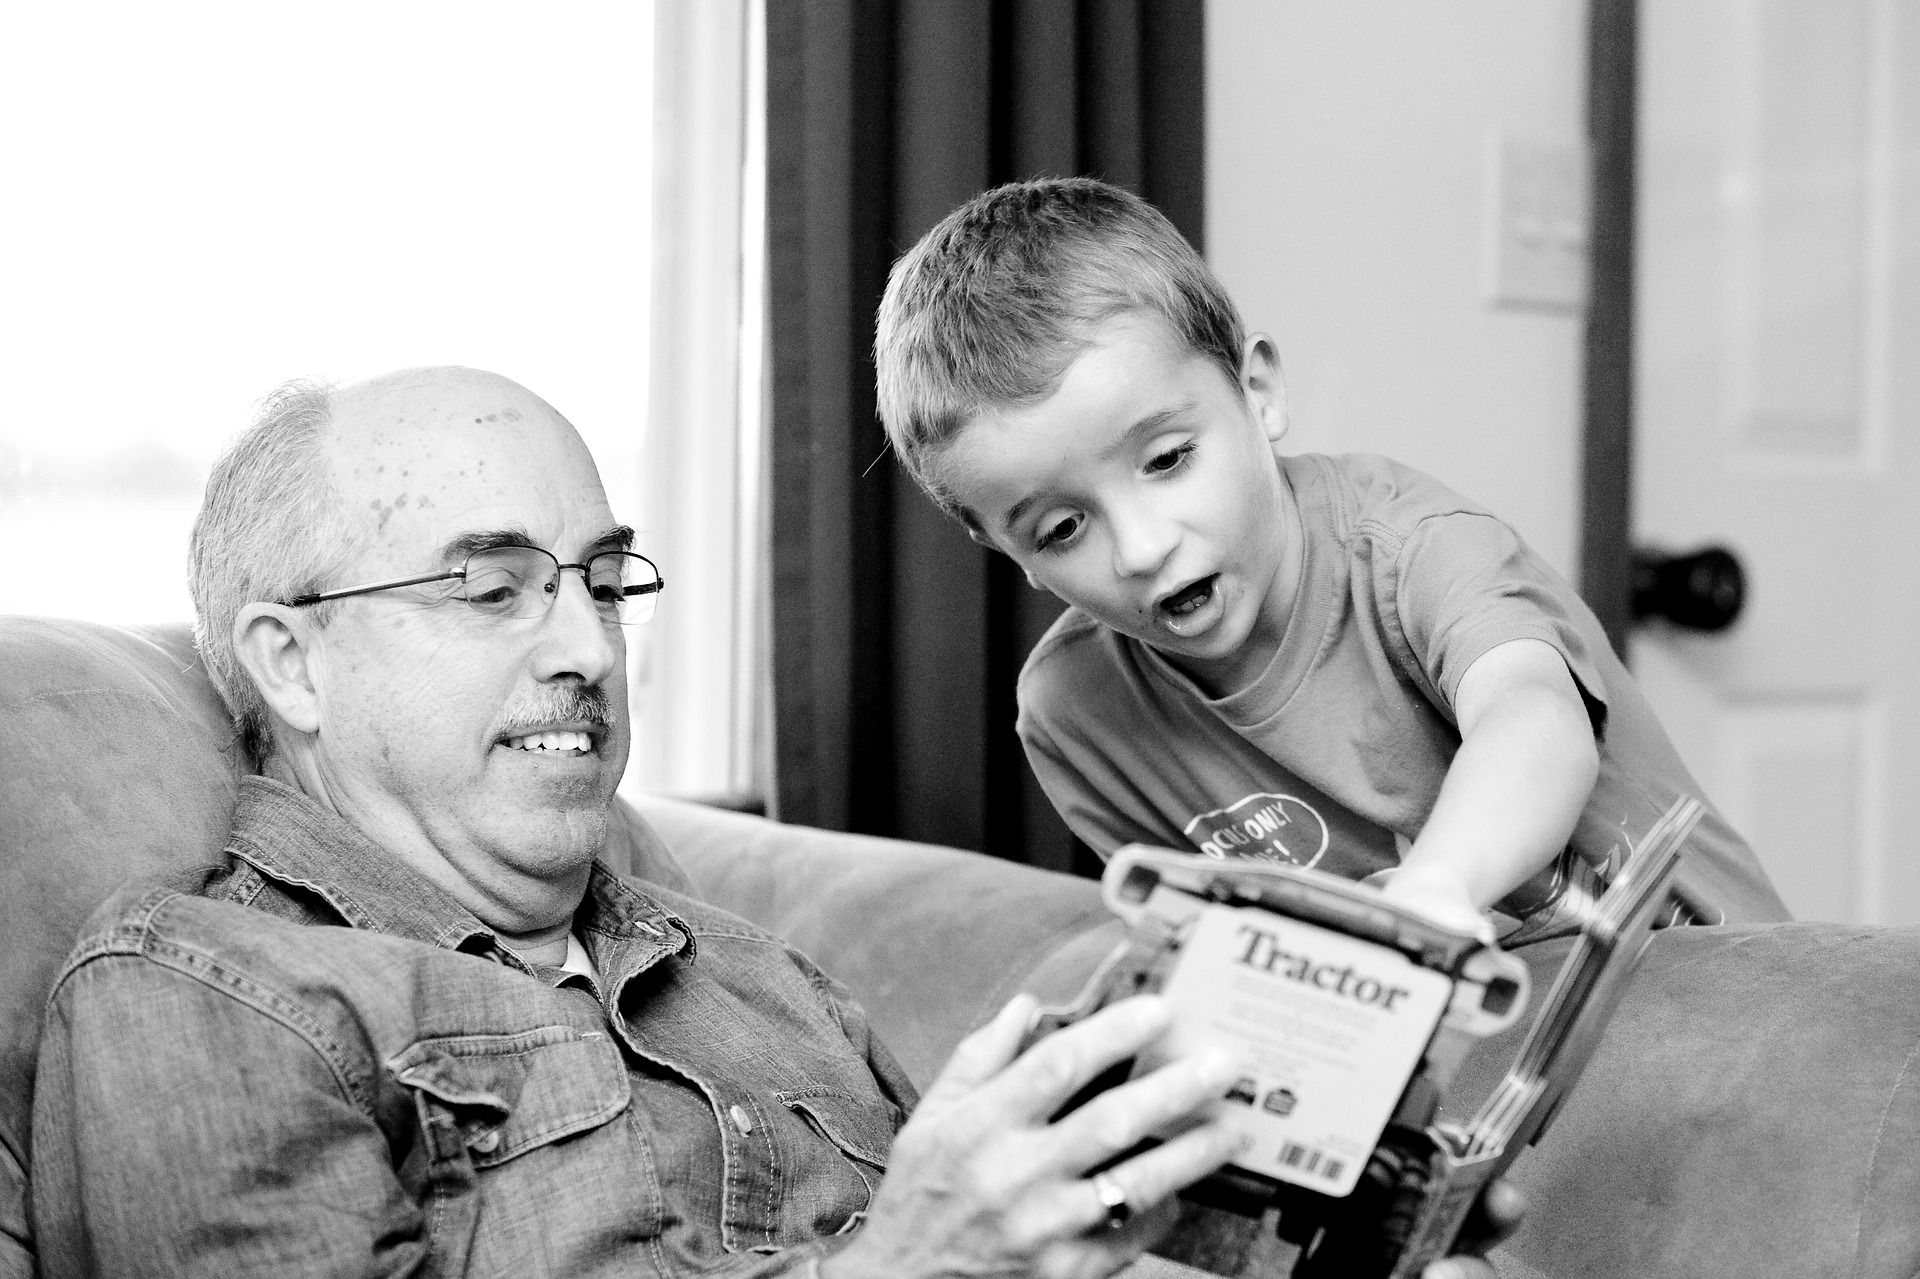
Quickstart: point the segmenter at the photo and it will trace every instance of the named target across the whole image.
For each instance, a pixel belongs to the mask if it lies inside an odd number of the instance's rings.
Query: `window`
[[[687,553],[724,526],[726,554],[679,562],[660,547],[669,589],[662,615],[725,594],[728,626],[752,624],[736,567],[752,540],[755,399],[700,404],[726,419],[668,420],[659,440],[647,440],[654,202],[654,6],[630,1],[544,6],[336,0],[325,7],[211,3],[10,5],[0,19],[0,159],[10,197],[0,210],[0,349],[6,352],[6,408],[0,415],[0,536],[23,551],[0,577],[0,612],[66,615],[122,623],[187,620],[186,539],[207,468],[255,401],[297,375],[348,381],[398,367],[456,362],[515,377],[551,402],[582,430],[617,510],[641,530],[641,550],[666,541]],[[628,779],[651,790],[740,788],[751,723],[730,709],[716,773],[674,767],[676,752],[650,740]],[[739,136],[746,119],[746,0],[711,5],[667,0],[682,25],[732,15],[731,122]],[[636,644],[639,738],[690,717]],[[742,228],[756,221],[713,214],[732,228],[733,311],[725,351],[717,358],[735,387],[743,291]],[[662,469],[651,456],[701,430],[735,440],[717,461]],[[745,210],[744,136],[727,148],[734,212]],[[75,565],[110,565],[110,592]],[[722,682],[740,683],[738,654],[729,653]],[[661,190],[677,189],[677,174],[662,174]]]

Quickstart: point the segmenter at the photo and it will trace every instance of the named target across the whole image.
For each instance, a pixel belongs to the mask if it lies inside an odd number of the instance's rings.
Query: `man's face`
[[[1036,404],[985,412],[962,429],[935,464],[938,481],[979,522],[976,536],[1009,554],[1034,582],[1116,630],[1152,646],[1216,691],[1237,686],[1261,668],[1284,627],[1298,555],[1285,530],[1295,522],[1271,443],[1285,430],[1284,402],[1270,358],[1253,355],[1239,385],[1182,343],[1158,316],[1130,312],[1105,323],[1050,396]]]
[[[542,618],[495,618],[476,611],[461,598],[458,580],[359,596],[338,602],[334,619],[308,637],[321,725],[311,740],[311,765],[327,802],[370,836],[419,865],[491,922],[507,928],[549,924],[520,915],[544,885],[579,883],[606,836],[608,810],[630,747],[624,634],[595,610],[578,571],[567,570],[552,608]],[[522,539],[571,564],[622,544],[591,457],[571,427],[537,397],[503,379],[462,369],[399,374],[341,392],[329,449],[333,482],[364,539],[364,550],[328,589],[457,568],[475,541]]]

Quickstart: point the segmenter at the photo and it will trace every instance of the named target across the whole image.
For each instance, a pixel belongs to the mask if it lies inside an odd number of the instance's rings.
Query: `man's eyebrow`
[[[476,552],[505,547],[530,547],[536,545],[525,529],[518,526],[508,526],[500,529],[468,531],[458,534],[443,544],[440,552],[441,560],[454,565]]]
[[[1195,406],[1195,401],[1188,399],[1147,414],[1133,423],[1123,434],[1104,449],[1099,455],[1100,461],[1106,461],[1136,444],[1141,437],[1162,428],[1175,419],[1191,411]],[[1045,495],[1036,493],[1022,498],[1011,506],[1001,519],[1002,531],[1009,536],[1027,510]]]
[[[524,528],[516,525],[498,529],[469,531],[456,535],[443,545],[440,554],[445,563],[458,563],[475,552],[506,547],[533,547],[538,545]],[[587,544],[585,556],[609,550],[630,550],[636,538],[635,529],[625,525],[616,525],[601,533]]]
[[[629,525],[616,525],[589,542],[588,554],[611,550],[631,551],[636,540],[635,530]]]

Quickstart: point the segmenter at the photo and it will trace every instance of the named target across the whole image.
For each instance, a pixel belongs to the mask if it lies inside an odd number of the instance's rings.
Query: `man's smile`
[[[495,732],[494,746],[546,760],[597,759],[612,728],[614,711],[610,698],[600,686],[546,686],[523,698]]]
[[[536,732],[507,739],[505,743],[511,749],[541,753],[552,753],[574,755],[590,754],[596,749],[592,736],[586,732],[570,730]]]

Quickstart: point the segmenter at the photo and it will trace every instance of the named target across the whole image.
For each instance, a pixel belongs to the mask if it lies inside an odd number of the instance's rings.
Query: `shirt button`
[[[729,1107],[729,1115],[736,1129],[743,1135],[749,1135],[753,1130],[753,1124],[750,1116],[746,1110],[737,1103]]]
[[[483,1155],[491,1153],[498,1148],[501,1138],[498,1128],[487,1130],[473,1137],[468,1143],[471,1149]]]

